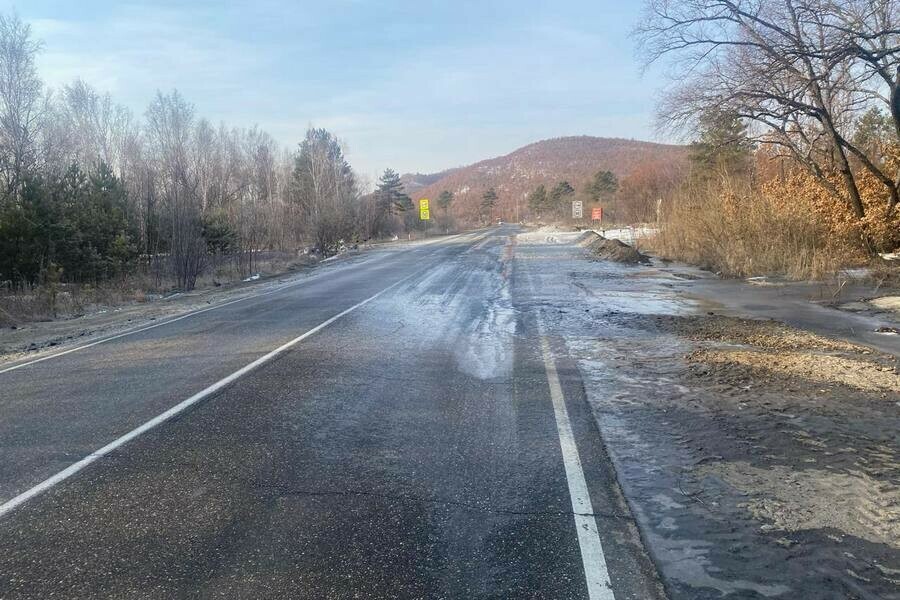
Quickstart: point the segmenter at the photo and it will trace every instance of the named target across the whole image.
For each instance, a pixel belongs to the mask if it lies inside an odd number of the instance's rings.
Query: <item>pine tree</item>
[[[607,170],[601,170],[596,173],[587,185],[584,190],[587,196],[594,202],[598,202],[602,199],[615,194],[618,189],[618,180],[615,174]]]
[[[700,134],[698,140],[691,144],[690,160],[695,166],[695,178],[706,179],[723,174],[739,175],[746,172],[749,168],[751,153],[753,145],[747,134],[747,127],[739,117],[727,111],[715,110],[702,114],[699,119]]]
[[[882,111],[877,107],[872,107],[860,116],[856,121],[852,140],[854,145],[862,150],[879,165],[883,164],[885,151],[895,139],[894,127],[890,116]]]
[[[388,167],[380,178],[376,191],[376,195],[378,203],[382,210],[389,213],[403,213],[413,208],[413,203],[411,199],[403,190],[403,184],[399,174]]]
[[[449,208],[452,203],[454,199],[454,194],[448,190],[444,190],[439,194],[437,202],[440,208],[446,213],[449,211]]]
[[[552,207],[559,212],[564,213],[565,203],[568,197],[572,196],[575,192],[574,188],[566,181],[560,181],[549,194],[549,202]]]
[[[547,202],[547,194],[545,186],[541,184],[527,196],[527,202],[531,211],[539,215],[548,207]]]
[[[483,194],[481,206],[482,210],[482,214],[487,214],[489,218],[489,222],[493,220],[493,210],[498,199],[498,194],[492,186]]]
[[[108,166],[101,164],[90,176],[73,163],[62,176],[49,181],[36,177],[25,179],[21,200],[0,210],[0,276],[10,279],[15,286],[38,283],[44,280],[56,278],[70,282],[98,282],[121,274],[128,270],[138,255],[135,243],[138,233],[126,218],[127,196],[125,187]],[[46,271],[54,264],[52,274]]]

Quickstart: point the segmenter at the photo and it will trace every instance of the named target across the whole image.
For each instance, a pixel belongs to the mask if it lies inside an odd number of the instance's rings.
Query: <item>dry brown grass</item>
[[[107,281],[99,285],[57,283],[55,295],[46,285],[24,290],[0,290],[0,327],[8,327],[30,322],[76,317],[88,313],[119,306],[152,301],[176,290],[174,278],[170,274],[149,272],[144,268],[123,279]],[[235,259],[229,258],[213,260],[204,273],[197,281],[197,289],[205,289],[240,281],[247,276],[246,268],[242,269]],[[254,261],[252,272],[267,275],[287,272],[315,261],[309,257],[298,257],[291,253],[269,253],[263,260]]]
[[[824,352],[850,352],[862,354],[872,354],[871,349],[842,340],[830,338],[807,331],[794,328],[778,321],[737,318],[719,315],[705,315],[703,316],[658,316],[656,320],[679,335],[695,341],[745,345],[768,351],[809,350]]]
[[[688,362],[729,367],[742,367],[756,374],[765,373],[777,375],[786,378],[799,378],[825,385],[841,385],[865,391],[889,394],[900,394],[900,375],[892,368],[867,358],[859,358],[798,351],[781,351],[777,353],[765,351],[720,349],[702,349],[689,353]]]
[[[687,191],[670,203],[664,213],[660,234],[650,242],[653,251],[663,256],[699,265],[727,277],[780,276],[789,279],[820,279],[842,268],[859,265],[865,262],[866,254],[860,239],[836,233],[822,217],[802,202],[791,202],[769,190],[750,190],[746,186],[696,189]]]
[[[867,215],[859,220],[849,210],[846,202],[834,197],[819,181],[795,166],[786,165],[782,172],[770,173],[751,186],[747,181],[719,179],[705,186],[693,186],[665,204],[661,233],[653,243],[653,249],[661,255],[697,264],[731,277],[775,275],[793,279],[819,279],[835,273],[840,269],[868,264],[875,251],[893,251],[900,245],[900,211],[888,210],[886,189],[866,173],[860,173],[857,181]]]

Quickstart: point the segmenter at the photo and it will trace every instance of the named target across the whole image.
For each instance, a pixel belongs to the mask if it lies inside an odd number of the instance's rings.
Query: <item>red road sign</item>
[[[597,207],[593,208],[592,207],[591,218],[594,221],[602,221],[602,217],[603,211],[602,207]]]

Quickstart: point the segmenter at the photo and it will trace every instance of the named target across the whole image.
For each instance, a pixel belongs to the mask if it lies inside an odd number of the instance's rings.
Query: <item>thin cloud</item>
[[[286,1],[218,3],[118,3],[90,0],[77,9],[42,0],[20,7],[20,14],[46,43],[39,64],[44,80],[55,88],[80,77],[141,115],[157,89],[178,88],[206,118],[235,125],[257,124],[288,146],[294,145],[309,122],[332,129],[353,148],[353,163],[366,173],[390,166],[402,170],[437,170],[513,149],[514,145],[565,134],[649,137],[649,105],[625,32],[629,9],[609,3],[583,2],[559,9],[540,2],[465,2],[450,6],[405,2],[387,5],[352,0],[299,5]]]

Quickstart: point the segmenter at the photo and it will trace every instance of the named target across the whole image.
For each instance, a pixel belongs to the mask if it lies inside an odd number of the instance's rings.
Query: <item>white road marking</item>
[[[188,312],[182,315],[155,323],[99,339],[93,342],[50,354],[41,357],[0,369],[0,375],[38,363],[63,356],[131,335],[137,334],[207,312],[215,310],[248,300],[268,296],[290,288],[310,283],[312,278],[318,279],[320,275],[315,274],[308,278],[294,282],[289,282],[267,291],[254,294],[213,306]],[[458,234],[426,241],[401,250],[400,252],[406,252],[420,247],[454,239],[465,236],[474,236],[481,233],[476,231]]]
[[[548,339],[541,329],[541,349],[551,396],[574,516],[590,600],[614,600],[614,595],[590,497],[566,406],[555,363]]]
[[[273,359],[307,338],[311,336],[348,314],[376,299],[393,288],[420,274],[420,270],[392,284],[373,295],[330,318],[299,336],[268,353],[190,397],[141,425],[17,496],[0,505],[0,519],[21,505],[74,475],[99,459],[159,425],[205,398],[217,392],[241,377]]]
[[[257,298],[274,292],[266,292],[266,293],[249,296],[202,309],[189,312],[185,314],[171,319],[167,319],[153,324],[99,339],[93,342],[51,354],[22,363],[11,366],[6,368],[0,369],[0,374],[6,373],[12,371],[89,348],[127,336],[136,334],[172,323],[206,312],[221,308],[252,298]]]

